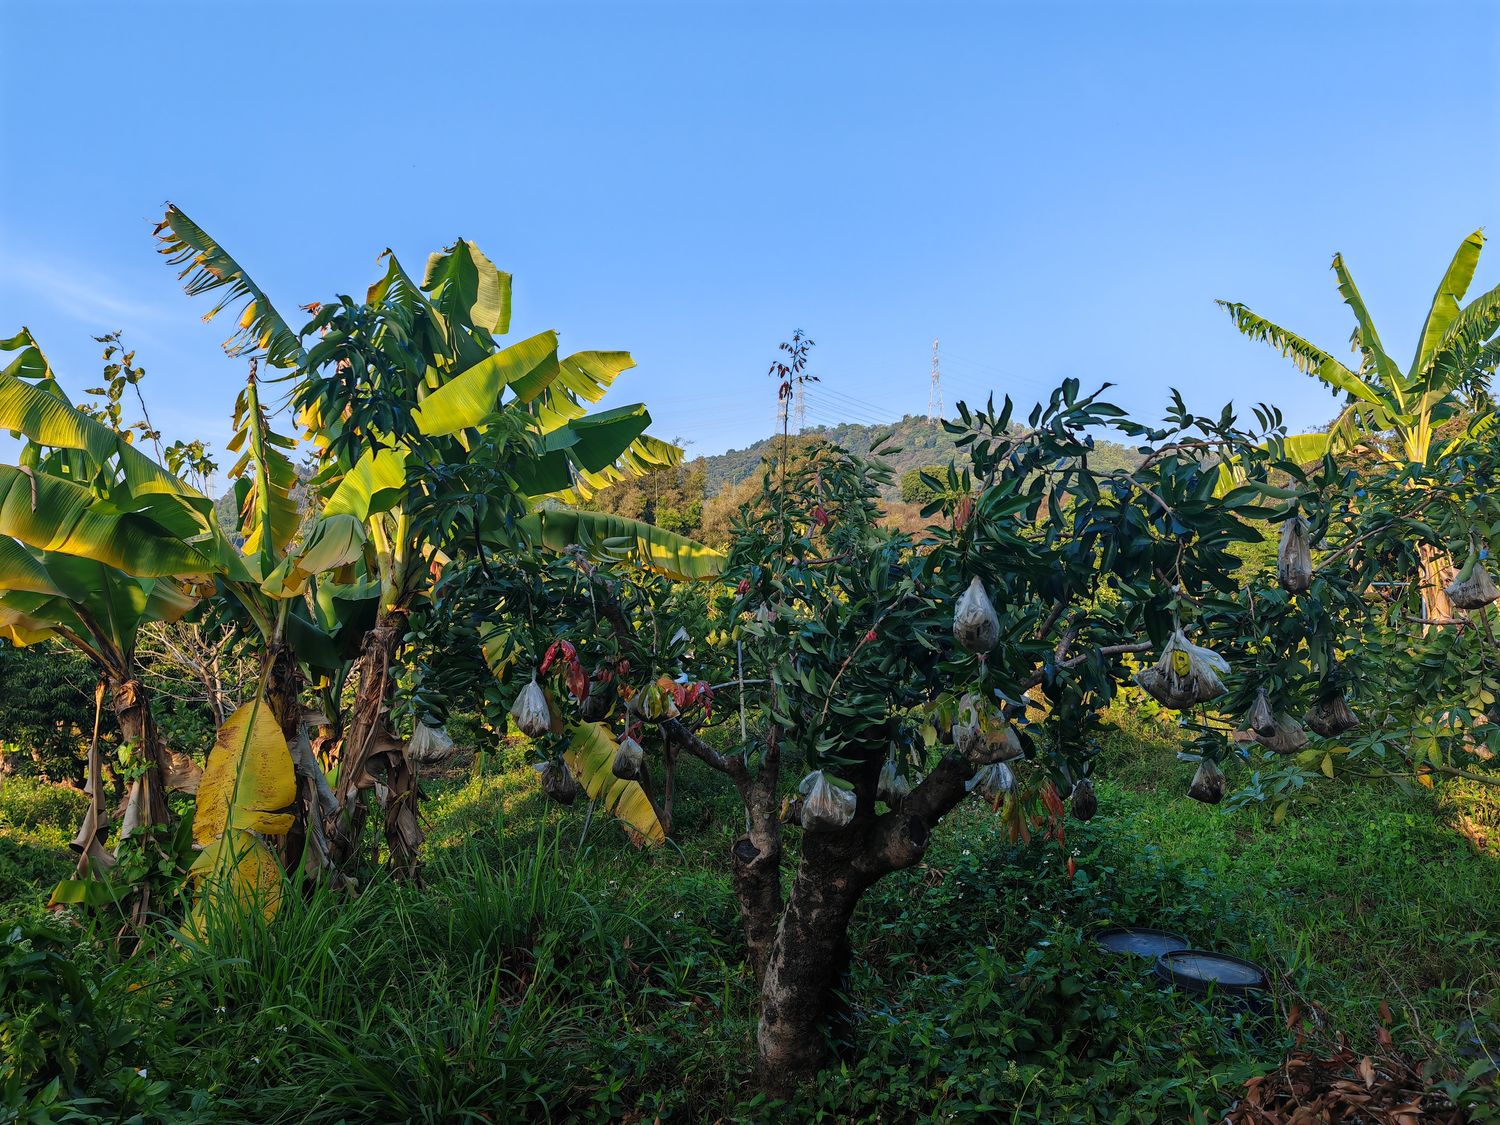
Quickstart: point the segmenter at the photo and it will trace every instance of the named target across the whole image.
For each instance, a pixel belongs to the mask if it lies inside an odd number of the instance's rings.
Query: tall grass
[[[923,865],[876,884],[855,921],[851,998],[857,1047],[794,1106],[770,1106],[752,1093],[756,988],[746,968],[725,859],[738,824],[733,808],[691,764],[683,773],[680,846],[642,853],[628,846],[612,822],[544,804],[525,765],[438,793],[423,886],[399,886],[378,875],[354,893],[322,887],[287,895],[276,920],[208,904],[206,949],[195,951],[163,929],[125,961],[112,952],[109,926],[59,939],[110,1014],[99,1023],[113,1080],[92,1079],[90,1111],[161,1121],[977,1120],[1214,1122],[1249,1074],[1277,1065],[1291,1039],[1282,1019],[1264,1026],[1157,991],[1138,966],[1100,954],[1090,935],[1104,921],[1165,925],[1274,968],[1281,1005],[1373,1045],[1384,999],[1400,1046],[1464,1067],[1465,1019],[1497,1020],[1496,941],[1485,919],[1500,916],[1500,862],[1457,832],[1454,810],[1376,790],[1330,787],[1328,799],[1275,825],[1256,812],[1206,808],[1181,797],[1191,768],[1175,762],[1175,746],[1148,724],[1126,728],[1102,760],[1101,815],[1067,834],[1079,871],[1071,880],[1058,846],[1010,844],[986,809],[966,806],[943,827]],[[15,1103],[21,1079],[0,1090]]]

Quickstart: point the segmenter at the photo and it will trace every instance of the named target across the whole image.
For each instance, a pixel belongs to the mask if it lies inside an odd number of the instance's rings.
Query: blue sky
[[[205,325],[153,248],[150,226],[172,199],[239,257],[282,309],[368,285],[388,244],[415,270],[428,251],[463,235],[515,275],[517,333],[558,328],[566,348],[628,348],[638,359],[611,399],[648,403],[660,433],[705,454],[747,444],[772,428],[775,398],[764,370],[778,342],[800,326],[816,340],[811,420],[869,420],[925,410],[932,338],[942,337],[946,401],[1004,391],[1029,402],[1065,376],[1117,383],[1116,402],[1156,418],[1172,385],[1203,410],[1272,400],[1296,427],[1325,421],[1333,400],[1271,351],[1238,337],[1213,298],[1239,299],[1341,354],[1351,328],[1327,265],[1342,250],[1395,355],[1406,358],[1438,277],[1460,238],[1479,225],[1500,229],[1500,4],[1259,4],[644,3],[501,5],[341,3],[0,3],[0,336],[29,324],[72,389],[91,385],[100,363],[90,335],[121,327],[147,367],[149,404],[168,437],[205,437],[221,450],[243,365],[218,351],[230,324]],[[1500,248],[1492,248],[1474,290],[1500,283]]]

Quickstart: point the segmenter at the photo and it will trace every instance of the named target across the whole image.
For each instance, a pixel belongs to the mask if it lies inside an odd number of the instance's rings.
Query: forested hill
[[[868,453],[872,442],[882,434],[892,434],[883,457],[893,467],[896,481],[906,470],[946,464],[955,454],[960,465],[967,461],[967,454],[956,449],[953,435],[921,415],[907,415],[900,422],[881,426],[847,423],[831,427],[821,426],[805,428],[801,433],[821,436],[859,454]],[[725,484],[736,484],[755,473],[776,439],[773,434],[743,449],[733,449],[721,454],[704,457],[707,496],[717,495]],[[1139,456],[1134,450],[1112,442],[1100,441],[1091,463],[1100,469],[1131,468],[1139,462]]]

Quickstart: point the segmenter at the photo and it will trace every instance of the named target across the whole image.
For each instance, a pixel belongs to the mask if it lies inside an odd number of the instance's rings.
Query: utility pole
[[[944,409],[940,380],[939,347],[939,340],[935,337],[933,345],[929,400],[927,417],[929,422],[938,422],[942,420]]]

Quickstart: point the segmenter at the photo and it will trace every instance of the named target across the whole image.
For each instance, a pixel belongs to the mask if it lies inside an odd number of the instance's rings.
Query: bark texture
[[[955,756],[946,757],[897,810],[874,816],[873,785],[883,756],[873,757],[874,768],[855,779],[860,808],[852,825],[838,831],[805,833],[802,859],[776,933],[761,988],[762,1006],[758,1032],[759,1082],[768,1093],[786,1097],[827,1063],[829,1030],[839,1039],[837,991],[850,965],[849,922],[864,892],[886,874],[915,865],[926,852],[934,825],[965,796],[964,784],[973,768]]]
[[[763,984],[783,907],[781,882],[782,856],[781,822],[775,802],[779,779],[779,747],[773,743],[768,749],[760,771],[752,777],[746,773],[735,779],[747,812],[747,830],[731,847],[732,876],[747,946],[747,955],[758,984]]]
[[[295,747],[301,725],[301,711],[300,696],[302,677],[291,652],[284,643],[273,643],[267,654],[266,699],[296,764]],[[279,844],[283,869],[289,873],[296,871],[301,864],[307,841],[309,817],[317,814],[317,793],[299,775],[296,800],[293,806],[294,823]]]

